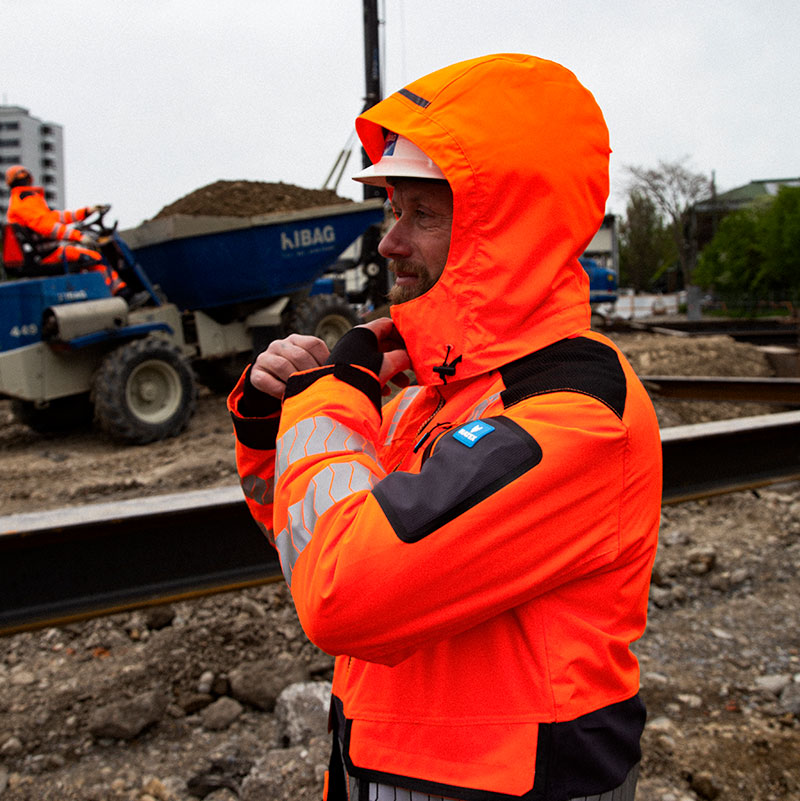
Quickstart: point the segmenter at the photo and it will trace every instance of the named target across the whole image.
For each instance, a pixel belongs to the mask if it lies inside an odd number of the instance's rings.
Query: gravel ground
[[[0,638],[0,798],[24,801],[129,799],[139,801],[319,799],[328,747],[315,689],[326,693],[333,660],[306,642],[283,585],[271,584],[257,588]],[[636,647],[649,714],[638,801],[800,799],[800,578],[800,482],[663,508],[660,547],[653,576],[648,631]],[[44,438],[13,421],[8,402],[0,402],[0,479],[4,487],[3,514],[232,484],[235,480],[230,423],[221,397],[202,392],[190,429],[176,439],[139,447],[122,448],[89,431]],[[758,349],[717,336],[690,340],[639,334],[616,337],[641,374],[770,375],[770,367]],[[662,426],[772,411],[760,405],[656,402]],[[312,721],[298,734],[297,716]]]

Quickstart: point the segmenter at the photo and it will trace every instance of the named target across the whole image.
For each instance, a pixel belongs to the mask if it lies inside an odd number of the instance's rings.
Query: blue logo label
[[[494,426],[481,421],[467,424],[463,426],[454,433],[454,438],[464,445],[471,448],[482,438],[495,430]]]

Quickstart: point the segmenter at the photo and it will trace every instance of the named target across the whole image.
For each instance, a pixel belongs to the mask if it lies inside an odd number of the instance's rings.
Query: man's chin
[[[397,305],[417,298],[424,294],[430,287],[423,285],[416,281],[414,284],[405,286],[399,285],[392,286],[387,295],[390,305]]]

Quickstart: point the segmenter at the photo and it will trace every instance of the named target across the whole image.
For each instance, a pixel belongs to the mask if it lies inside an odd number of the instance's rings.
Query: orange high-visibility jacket
[[[377,373],[381,362],[372,332],[355,328],[336,345],[328,365],[292,376],[280,412],[243,377],[228,399],[236,430],[238,470],[251,513],[278,550],[303,629],[320,648],[337,657],[333,687],[348,775],[453,798],[484,799],[518,797],[558,801],[617,788],[640,757],[639,739],[644,723],[637,660],[629,648],[645,629],[649,580],[656,547],[661,495],[661,447],[653,407],[626,359],[607,338],[590,330],[588,279],[577,260],[602,221],[608,188],[608,137],[603,117],[590,93],[563,66],[528,56],[505,54],[465,61],[416,81],[361,115],[356,127],[371,160],[380,158],[385,129],[407,136],[439,164],[454,192],[450,254],[441,278],[425,295],[392,308],[392,317],[407,347],[418,382],[381,408]]]
[[[43,187],[21,186],[12,188],[6,221],[10,224],[18,224],[30,229],[44,238],[50,240],[63,240],[79,242],[83,234],[70,224],[85,219],[90,212],[90,207],[85,207],[72,211],[62,211],[50,209],[45,199]]]

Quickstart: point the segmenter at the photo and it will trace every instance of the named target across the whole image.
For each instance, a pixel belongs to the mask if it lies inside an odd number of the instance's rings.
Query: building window
[[[43,158],[41,161],[41,166],[46,169],[48,168],[55,169],[55,163],[54,159],[48,158]]]
[[[0,146],[13,147],[20,147],[21,145],[20,139],[16,138],[17,139],[0,139]]]
[[[10,131],[15,130],[19,130],[19,123],[16,121],[12,121],[10,122],[0,122],[0,130],[8,130]]]
[[[48,142],[45,142],[41,143],[41,150],[47,152],[51,152],[55,149],[54,148],[53,144]]]
[[[50,135],[54,132],[53,131],[52,127],[48,125],[42,125],[40,128],[40,133],[43,135]]]
[[[45,197],[48,201],[52,201],[56,200],[56,193],[54,192],[46,191],[45,193]]]
[[[22,159],[18,156],[12,155],[10,156],[0,156],[0,164],[15,164],[19,163]]]

